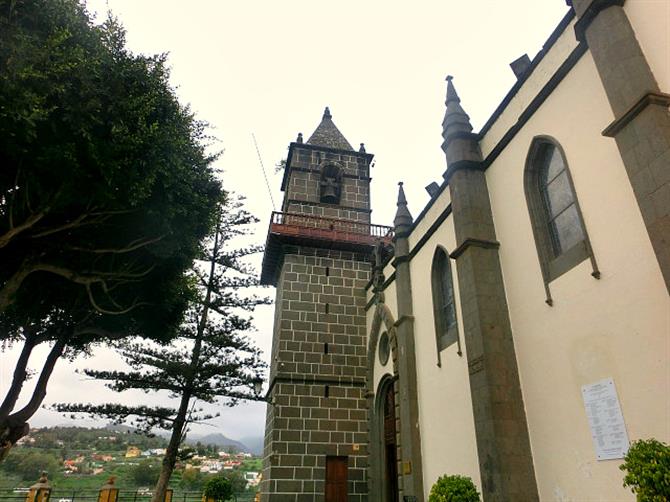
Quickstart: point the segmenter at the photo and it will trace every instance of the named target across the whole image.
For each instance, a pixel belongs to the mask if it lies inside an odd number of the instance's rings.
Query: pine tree
[[[61,403],[53,405],[56,410],[68,413],[83,413],[112,420],[116,423],[127,423],[147,433],[156,428],[172,431],[152,501],[162,502],[179,453],[179,448],[184,440],[190,424],[202,422],[217,416],[204,412],[199,403],[218,403],[230,406],[237,404],[240,399],[260,400],[254,389],[265,367],[260,357],[260,352],[244,334],[253,328],[248,313],[257,306],[270,303],[267,298],[245,293],[259,283],[256,274],[245,262],[244,258],[261,250],[258,246],[231,248],[233,238],[247,233],[248,226],[258,220],[241,207],[241,201],[237,200],[220,206],[215,230],[203,247],[201,258],[193,268],[191,278],[195,284],[195,291],[177,338],[168,345],[160,345],[145,340],[120,342],[117,346],[122,357],[131,369],[124,371],[84,370],[87,376],[108,382],[107,387],[119,393],[134,388],[147,392],[166,391],[179,402],[174,406],[129,405],[114,403],[100,405]]]

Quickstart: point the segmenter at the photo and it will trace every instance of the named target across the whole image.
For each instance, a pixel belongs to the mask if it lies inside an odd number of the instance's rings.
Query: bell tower
[[[363,143],[356,152],[333,123],[330,111],[326,108],[320,123],[306,143],[301,135],[290,145],[281,189],[284,193],[282,212],[272,212],[260,282],[277,287],[266,423],[261,500],[265,502],[340,501],[362,502],[367,500],[367,450],[365,286],[370,279],[374,245],[380,240],[391,243],[392,228],[370,224],[370,171],[373,155],[366,153]]]

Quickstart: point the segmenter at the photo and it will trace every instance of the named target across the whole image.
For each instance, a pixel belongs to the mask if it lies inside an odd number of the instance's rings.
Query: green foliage
[[[134,55],[125,48],[125,31],[113,18],[96,27],[80,0],[0,1],[0,235],[0,340],[24,344],[25,361],[20,362],[0,412],[0,462],[14,442],[27,432],[26,422],[40,406],[53,366],[62,354],[72,357],[95,341],[137,336],[165,341],[174,336],[189,298],[191,281],[184,273],[200,250],[200,241],[211,229],[215,207],[223,194],[211,166],[214,156],[206,153],[205,125],[179,102],[170,84],[166,56]],[[34,346],[56,340],[27,407],[13,411],[26,376],[25,365]]]
[[[219,446],[212,444],[204,444],[200,441],[197,441],[193,448],[197,455],[211,455],[217,453],[219,450]]]
[[[208,480],[205,486],[204,493],[205,497],[214,499],[217,502],[225,502],[233,495],[233,487],[230,481],[226,478],[222,476],[218,476]]]
[[[242,493],[246,490],[247,484],[243,471],[235,469],[231,470],[223,471],[223,475],[230,483],[233,493],[238,494]]]
[[[135,340],[119,342],[117,348],[129,368],[122,371],[85,369],[86,376],[107,382],[106,386],[117,393],[136,388],[145,392],[167,391],[175,401],[168,406],[126,405],[121,404],[57,403],[54,408],[65,413],[83,413],[112,420],[118,424],[126,422],[147,433],[157,428],[171,431],[159,482],[156,486],[154,497],[160,500],[166,483],[175,468],[180,446],[184,441],[189,424],[208,420],[216,416],[196,407],[197,402],[233,406],[241,399],[257,399],[255,384],[265,367],[258,350],[244,333],[252,329],[251,319],[246,315],[259,305],[269,303],[269,299],[246,293],[247,288],[258,286],[258,276],[245,262],[246,257],[259,251],[257,246],[239,248],[231,241],[236,237],[248,233],[248,225],[258,222],[255,217],[243,209],[241,200],[228,199],[220,204],[217,211],[216,228],[203,243],[198,260],[190,272],[197,292],[191,297],[184,321],[179,329],[178,338],[170,344],[158,344]],[[207,452],[210,447],[198,443],[196,451]]]
[[[198,249],[199,241],[211,227],[214,205],[221,193],[209,163],[214,159],[206,154],[204,125],[196,121],[188,109],[180,105],[171,86],[165,56],[134,55],[125,48],[125,32],[114,19],[95,27],[82,4],[76,0],[33,0],[6,4],[0,10],[0,166],[0,263],[0,312],[9,311],[11,319],[22,325],[28,316],[35,319],[52,317],[55,309],[65,309],[69,322],[88,327],[165,338],[180,319],[184,304],[182,272],[189,266]]]
[[[0,464],[2,471],[16,475],[26,482],[33,483],[37,481],[42,471],[46,471],[51,477],[58,471],[61,464],[61,459],[56,455],[33,449],[17,449],[12,455],[8,457],[4,463]]]
[[[181,476],[180,486],[183,490],[190,491],[201,491],[204,485],[208,478],[208,476],[202,473],[199,469],[195,468],[189,468],[183,470]]]
[[[240,399],[256,399],[254,384],[265,367],[258,350],[244,333],[252,329],[251,319],[244,314],[260,305],[269,303],[269,299],[244,293],[246,289],[259,285],[257,274],[243,261],[246,257],[259,251],[258,247],[235,248],[231,242],[234,237],[247,233],[249,225],[258,220],[241,207],[241,200],[230,199],[219,205],[216,228],[202,246],[200,259],[192,269],[192,278],[198,285],[176,339],[170,344],[157,345],[145,341],[125,340],[115,344],[129,369],[122,371],[113,371],[90,369],[84,370],[87,376],[108,382],[106,386],[117,393],[136,388],[145,392],[169,391],[173,397],[180,399],[179,406],[152,406],[111,403],[96,405],[84,403],[56,403],[53,408],[64,413],[82,413],[111,420],[115,423],[128,423],[140,430],[148,433],[154,428],[176,431],[181,444],[188,423],[204,421],[215,417],[191,406],[183,406],[183,400],[213,403],[220,398],[222,404],[230,406],[237,404]],[[211,446],[199,444],[194,448],[203,455]]]
[[[261,471],[262,469],[262,463],[263,463],[262,459],[258,458],[252,458],[254,459],[250,459],[243,461],[242,466],[243,470],[248,471]]]
[[[160,473],[161,465],[159,460],[144,460],[141,461],[130,469],[130,475],[135,484],[139,486],[153,486],[157,481]]]
[[[77,452],[93,450],[112,452],[125,452],[128,446],[135,446],[143,450],[155,448],[165,448],[168,440],[159,436],[149,437],[131,430],[123,431],[117,431],[107,428],[62,427],[61,426],[47,428],[32,429],[29,436],[35,441],[25,445],[24,448],[33,448],[48,449],[61,448],[61,443],[69,452]]]
[[[632,491],[637,494],[637,500],[641,502],[667,502],[670,498],[670,447],[666,444],[653,439],[634,441],[628,451],[620,468],[623,471],[627,471],[623,481],[624,487],[631,487]]]
[[[480,502],[480,496],[471,478],[465,476],[455,475],[444,475],[437,480],[431,489],[428,501],[431,502]]]

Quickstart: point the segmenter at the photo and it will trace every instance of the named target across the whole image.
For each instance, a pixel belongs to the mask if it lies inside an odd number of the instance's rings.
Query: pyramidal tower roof
[[[353,148],[332,121],[332,116],[328,107],[326,107],[321,122],[306,143],[315,146],[322,146],[336,149],[353,151]]]

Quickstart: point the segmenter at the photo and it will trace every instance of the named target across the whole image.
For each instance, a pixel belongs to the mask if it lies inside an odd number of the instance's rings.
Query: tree
[[[245,492],[247,487],[247,482],[242,471],[238,470],[230,470],[222,472],[222,474],[229,482],[233,493],[238,494]]]
[[[429,496],[429,502],[480,502],[480,496],[471,478],[459,475],[442,475],[432,486]]]
[[[624,487],[630,487],[640,502],[662,502],[670,500],[670,447],[666,444],[654,439],[634,441],[624,457],[624,463],[619,466],[620,470],[627,472],[622,483]]]
[[[201,491],[205,482],[207,478],[199,469],[193,468],[187,468],[182,471],[180,486],[183,490],[192,491]]]
[[[233,488],[231,482],[227,478],[220,476],[214,477],[207,481],[204,492],[205,499],[210,499],[216,502],[225,502],[233,495]]]
[[[24,481],[33,482],[37,480],[42,472],[44,471],[51,475],[55,474],[62,463],[59,458],[53,454],[35,449],[18,449],[16,453],[10,457],[2,465],[2,470],[8,473],[15,474],[22,478]]]
[[[205,124],[197,121],[188,109],[180,105],[170,84],[165,55],[154,56],[132,55],[125,47],[125,32],[113,18],[96,27],[82,4],[75,0],[0,0],[0,235],[0,342],[22,346],[12,382],[0,406],[0,462],[14,443],[28,431],[27,421],[42,404],[50,375],[61,355],[73,356],[93,342],[131,336],[168,340],[182,320],[189,285],[183,274],[197,254],[199,242],[211,229],[215,205],[222,193],[211,166],[214,156],[206,154]],[[38,374],[34,391],[25,407],[15,409],[28,374],[28,365],[34,346],[51,343],[51,350]]]
[[[179,447],[185,439],[189,424],[205,421],[214,417],[198,408],[198,403],[213,403],[224,397],[223,403],[230,406],[237,404],[241,399],[259,400],[254,388],[265,366],[258,351],[243,334],[252,328],[251,319],[244,313],[254,310],[257,305],[270,303],[267,298],[242,293],[245,289],[259,285],[255,273],[244,262],[244,258],[260,249],[255,246],[233,249],[231,239],[246,233],[249,224],[258,221],[241,207],[241,201],[229,201],[219,207],[215,230],[203,246],[201,260],[192,270],[191,278],[197,285],[198,294],[192,299],[184,322],[180,328],[178,338],[169,345],[158,346],[147,342],[122,342],[118,344],[121,355],[131,369],[127,371],[84,370],[88,376],[107,381],[110,389],[120,392],[130,389],[140,389],[146,392],[166,391],[179,402],[174,407],[112,404],[55,404],[55,409],[68,413],[83,413],[111,419],[118,423],[128,421],[137,428],[149,432],[155,427],[172,431],[152,501],[161,502],[177,460]]]
[[[160,466],[157,462],[149,460],[143,460],[129,470],[132,479],[136,486],[145,486],[155,484],[160,474]]]

